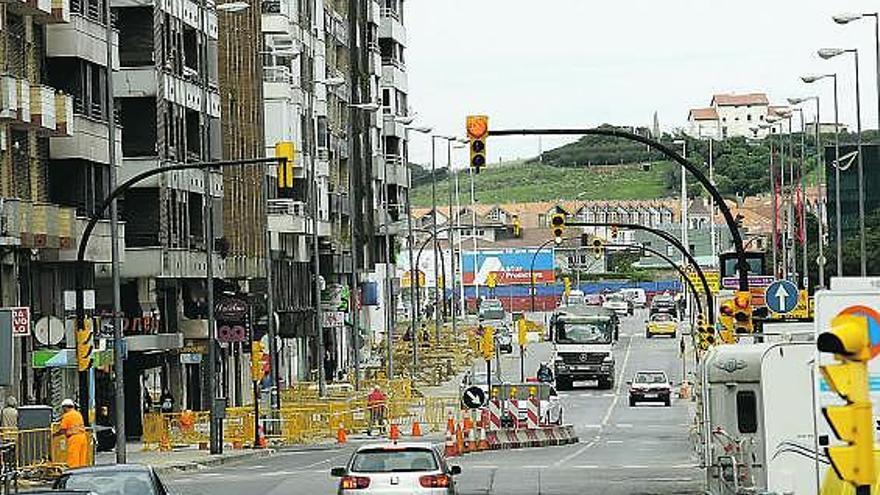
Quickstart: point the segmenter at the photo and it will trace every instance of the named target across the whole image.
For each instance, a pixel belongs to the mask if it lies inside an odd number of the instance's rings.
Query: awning
[[[125,337],[128,352],[162,351],[182,348],[184,345],[184,339],[182,333],[168,333],[166,334],[142,335]]]

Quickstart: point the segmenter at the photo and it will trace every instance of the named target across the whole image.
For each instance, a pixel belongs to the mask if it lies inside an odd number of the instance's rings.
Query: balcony
[[[382,67],[381,86],[386,87],[392,87],[408,94],[408,80],[404,64],[396,59],[382,57]]]
[[[268,227],[270,232],[274,233],[297,234],[308,234],[312,232],[310,217],[307,212],[307,206],[304,202],[287,199],[270,199],[268,203]]]
[[[30,99],[31,93],[29,81],[10,75],[2,75],[0,78],[0,120],[11,120],[23,123],[31,123],[31,110]]]
[[[103,67],[107,67],[106,44],[106,28],[101,24],[79,14],[73,14],[69,24],[51,26],[46,29],[46,51],[48,57],[72,57],[90,61]],[[116,57],[113,61],[113,67],[119,69],[118,48],[118,32],[113,33],[114,53]]]
[[[158,87],[157,72],[153,66],[146,67],[126,67],[119,71],[114,77],[114,94],[117,98],[122,97],[137,97],[156,96]]]
[[[85,254],[85,260],[96,263],[108,264],[112,262],[112,246],[109,220],[100,220],[97,224],[91,235]],[[72,222],[73,237],[77,242],[72,242],[67,246],[63,246],[58,258],[63,261],[76,261],[78,243],[89,220],[84,217],[76,217]],[[119,250],[120,262],[125,262],[125,222],[118,222],[119,234],[117,245]],[[109,265],[98,268],[97,273],[105,273],[109,278]]]
[[[129,278],[202,278],[206,276],[207,262],[206,252],[191,249],[154,247],[134,248],[126,247],[126,262],[121,265],[121,276]],[[217,278],[226,278],[226,268],[225,261],[216,253],[214,259],[214,273]]]
[[[75,213],[75,208],[43,203],[35,203],[14,199],[4,199],[0,204],[0,245],[37,249],[68,249],[74,245],[75,235],[73,228]]]
[[[55,97],[55,89],[48,86],[32,86],[30,98],[31,106],[31,119],[32,123],[43,128],[54,130],[56,129],[56,121],[55,112],[56,108]]]
[[[380,24],[379,33],[379,38],[389,38],[400,44],[405,46],[407,33],[400,16],[396,10],[387,8],[382,9],[383,18]]]
[[[76,129],[76,133],[68,137],[53,137],[50,141],[50,159],[79,159],[97,163],[109,164],[108,127],[106,122],[95,120],[78,114],[73,116],[73,125]],[[116,149],[117,163],[121,162],[123,154],[122,149],[122,127],[117,125],[116,140]]]
[[[55,94],[56,136],[73,136],[75,127],[74,118],[74,99],[71,95],[67,95],[59,92]]]
[[[69,0],[0,0],[0,3],[5,4],[10,12],[16,14],[24,16],[32,16],[34,22],[38,24],[52,24],[68,22],[70,13]]]

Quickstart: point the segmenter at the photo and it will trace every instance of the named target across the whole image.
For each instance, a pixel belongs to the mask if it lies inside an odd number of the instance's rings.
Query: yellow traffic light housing
[[[595,237],[592,242],[593,252],[595,259],[599,259],[602,257],[604,249],[604,242],[600,237]]]
[[[527,343],[527,321],[523,318],[517,321],[518,339],[518,343],[521,348],[525,347]]]
[[[618,227],[615,225],[611,227],[610,231],[611,237],[611,239],[615,241],[617,240],[619,235],[619,231]]]
[[[570,277],[566,276],[564,278],[563,276],[564,290],[564,294],[567,298],[568,297],[571,291],[571,281]]]
[[[282,141],[275,144],[275,157],[279,159],[277,170],[278,188],[293,188],[294,172],[293,174],[295,155],[295,146],[293,142],[287,141]]]
[[[734,311],[733,320],[734,318],[734,332],[737,334],[751,334],[754,330],[754,325],[752,319],[752,314],[751,293],[748,291],[738,291],[733,299]]]
[[[260,381],[264,378],[263,357],[263,347],[261,342],[253,340],[251,350],[251,373],[253,381]]]
[[[817,338],[818,351],[833,353],[840,364],[820,365],[820,370],[830,389],[836,393],[845,401],[846,405],[823,407],[823,414],[838,439],[846,444],[826,447],[826,453],[835,472],[840,479],[847,481],[858,487],[869,487],[874,485],[876,478],[874,458],[873,417],[869,386],[867,362],[872,357],[867,318],[861,316],[845,314],[832,319],[830,331],[821,333]]]
[[[495,355],[495,350],[494,327],[483,327],[483,333],[480,348],[484,360],[491,361]]]
[[[514,215],[512,220],[513,226],[513,235],[516,239],[517,238],[521,237],[522,232],[521,223],[519,218],[518,215]]]
[[[554,213],[551,218],[551,225],[553,237],[555,240],[556,244],[561,244],[563,237],[565,229],[565,225],[566,219],[564,214],[560,213]]]
[[[91,318],[85,318],[83,322],[82,328],[78,329],[76,333],[76,347],[77,367],[79,372],[84,372],[88,370],[92,367],[92,354],[94,349],[93,340],[93,327]]]
[[[469,141],[470,157],[470,167],[473,168],[475,173],[479,173],[480,169],[487,165],[486,148],[486,140],[488,136],[488,116],[482,115],[469,115],[466,120],[466,129]]]

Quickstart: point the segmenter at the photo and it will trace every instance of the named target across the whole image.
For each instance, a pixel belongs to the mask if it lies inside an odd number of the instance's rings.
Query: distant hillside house
[[[771,130],[759,127],[771,111],[768,97],[763,93],[750,93],[746,94],[717,94],[713,96],[709,107],[689,110],[687,134],[695,138],[707,138],[722,139],[730,137],[738,137],[761,138],[766,137]]]

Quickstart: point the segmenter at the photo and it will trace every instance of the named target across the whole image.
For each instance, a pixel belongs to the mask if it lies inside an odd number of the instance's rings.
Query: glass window
[[[635,383],[646,384],[659,384],[666,383],[667,381],[665,374],[661,372],[648,372],[644,373],[638,373],[634,381]]]
[[[351,471],[355,472],[380,473],[418,471],[432,471],[438,469],[436,459],[431,450],[414,448],[403,448],[401,449],[368,449],[357,453],[352,462]]]
[[[757,400],[754,391],[738,391],[736,397],[737,421],[739,433],[757,433]]]
[[[126,495],[154,495],[155,491],[149,473],[144,471],[133,472],[119,471],[101,472],[74,474],[59,479],[59,488],[71,490],[80,490],[89,492],[99,495],[106,495],[122,493]]]

